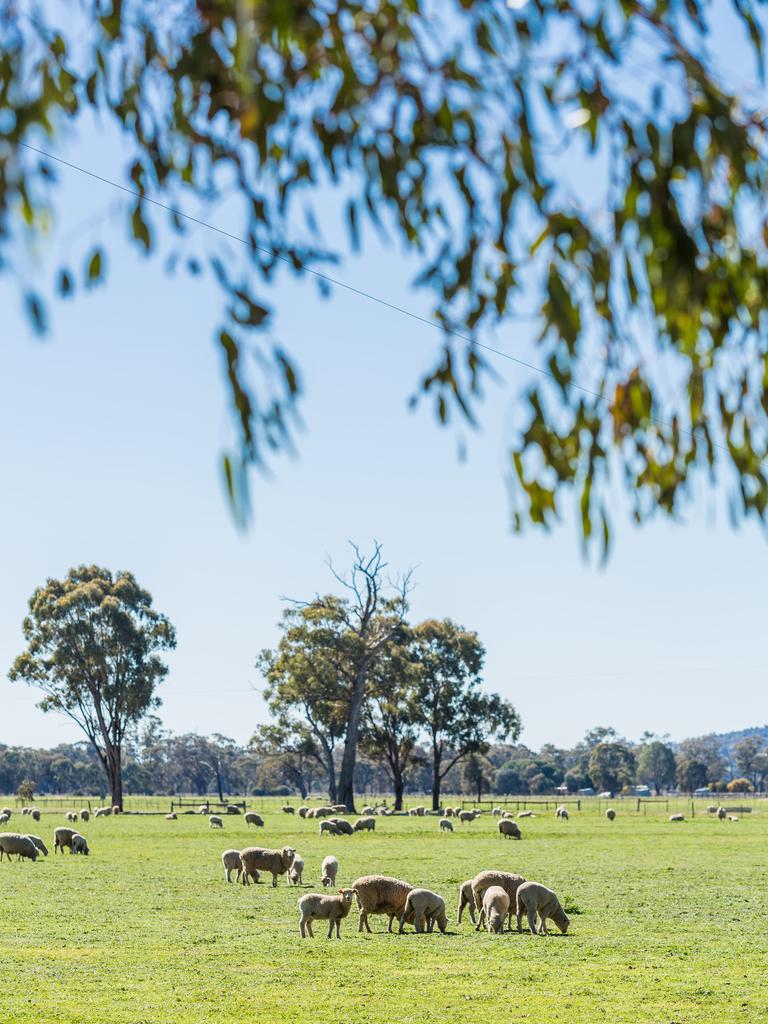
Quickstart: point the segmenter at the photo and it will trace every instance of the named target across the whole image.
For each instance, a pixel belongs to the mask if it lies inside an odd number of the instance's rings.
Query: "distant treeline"
[[[612,728],[596,727],[570,750],[546,744],[537,752],[522,744],[493,744],[461,761],[445,776],[444,791],[472,795],[547,794],[564,785],[571,793],[587,787],[615,792],[642,782],[659,792],[672,788],[691,791],[700,787],[764,790],[768,782],[768,752],[765,729],[747,729],[729,746],[715,733],[674,744],[647,733],[636,743],[625,741]],[[278,751],[257,733],[250,745],[241,746],[223,735],[173,734],[163,729],[160,719],[151,716],[130,738],[125,749],[123,773],[126,793],[157,795],[184,793],[194,794],[299,795],[327,792],[328,780],[317,761],[294,750]],[[36,794],[91,793],[107,796],[103,769],[89,744],[82,742],[41,749],[0,745],[0,793],[15,793],[25,781],[33,781]],[[355,784],[356,791],[373,795],[392,793],[391,772],[386,760],[363,756],[357,760]],[[405,793],[422,794],[430,791],[432,776],[427,750],[416,747],[405,783]]]

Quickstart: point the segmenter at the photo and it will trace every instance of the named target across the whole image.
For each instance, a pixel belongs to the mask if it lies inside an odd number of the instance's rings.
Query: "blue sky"
[[[36,694],[5,679],[7,667],[22,648],[21,623],[33,587],[83,561],[131,569],[177,626],[179,642],[163,694],[162,719],[173,730],[219,731],[244,742],[265,715],[253,662],[259,649],[275,642],[283,595],[305,597],[332,586],[324,556],[344,566],[347,540],[381,540],[393,570],[416,566],[411,617],[449,616],[479,632],[487,647],[486,685],[514,701],[523,716],[525,742],[571,744],[594,724],[610,724],[633,739],[648,729],[678,737],[763,723],[768,658],[763,644],[768,553],[764,536],[755,526],[730,527],[722,491],[701,487],[685,521],[632,527],[619,494],[613,504],[615,549],[605,570],[584,561],[570,523],[551,535],[512,535],[505,483],[506,437],[526,375],[511,362],[494,360],[502,381],[489,389],[480,432],[470,437],[468,461],[458,462],[454,436],[437,428],[427,407],[410,413],[406,399],[436,350],[439,333],[342,290],[323,301],[311,285],[283,277],[267,296],[276,311],[276,333],[302,367],[306,395],[298,458],[277,463],[271,481],[254,480],[255,521],[245,535],[235,529],[220,487],[217,458],[232,436],[220,363],[212,336],[220,295],[209,282],[164,278],[158,261],[145,260],[126,244],[124,225],[114,214],[116,191],[62,169],[58,231],[27,258],[26,275],[44,275],[67,251],[80,257],[100,237],[110,246],[108,284],[88,295],[56,306],[49,338],[36,341],[22,315],[15,282],[0,279],[3,367],[0,379],[0,467],[3,482],[0,551],[0,742],[45,745],[79,737],[65,720],[35,710]],[[415,265],[399,250],[368,243],[362,255],[347,258],[337,276],[427,316],[428,303],[408,286]],[[116,139],[84,124],[57,152],[107,177],[120,178],[123,154]],[[499,331],[493,342],[511,353],[526,350],[530,329],[517,323]]]

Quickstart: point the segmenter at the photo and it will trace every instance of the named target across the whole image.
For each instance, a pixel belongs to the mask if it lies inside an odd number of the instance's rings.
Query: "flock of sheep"
[[[48,856],[48,850],[41,838],[30,833],[8,832],[0,832],[0,862],[5,855],[10,862],[12,855],[16,855],[17,860],[27,859],[35,861],[40,854]],[[63,853],[65,848],[69,848],[71,854],[89,855],[90,851],[87,840],[77,829],[63,826],[54,829],[54,854],[58,849]],[[72,811],[66,813],[66,820],[73,824],[79,820],[88,823],[92,812],[83,808],[79,813]],[[22,807],[21,817],[29,816],[35,822],[40,822],[40,810],[32,807]],[[98,817],[120,813],[119,807],[102,807],[95,810],[94,816]],[[7,824],[13,813],[11,808],[0,808],[0,826]]]

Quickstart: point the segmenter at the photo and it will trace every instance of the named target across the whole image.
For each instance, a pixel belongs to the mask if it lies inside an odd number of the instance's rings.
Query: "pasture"
[[[242,817],[226,817],[223,831],[210,829],[206,817],[123,816],[97,819],[80,826],[91,846],[91,857],[52,855],[35,863],[0,863],[0,988],[4,1019],[19,1024],[66,1021],[70,1024],[236,1024],[288,1020],[302,1024],[524,1020],[535,1022],[695,1022],[752,1021],[768,1015],[768,856],[768,809],[758,808],[735,824],[703,815],[671,825],[663,812],[643,815],[623,807],[612,824],[590,806],[565,823],[549,812],[521,822],[523,841],[501,840],[491,814],[441,835],[437,818],[377,818],[376,833],[318,837],[318,823],[282,814],[277,803],[263,811],[265,829],[247,829]],[[314,940],[299,939],[296,900],[305,892],[320,891],[319,864],[328,852],[340,858],[339,886],[372,871],[390,874],[441,892],[449,908],[449,935],[386,934],[386,917],[371,918],[374,935],[358,934],[356,907],[342,925],[342,941],[328,941],[319,922]],[[486,867],[514,871],[554,888],[572,919],[567,936],[476,932],[468,917],[455,926],[457,885]],[[224,848],[294,845],[306,862],[303,888],[280,886],[226,884],[219,856]],[[37,833],[52,848],[53,827],[66,824],[63,813],[46,812],[38,824],[16,814],[6,828]]]

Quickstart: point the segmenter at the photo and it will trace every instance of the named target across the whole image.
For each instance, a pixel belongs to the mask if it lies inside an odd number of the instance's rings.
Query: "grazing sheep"
[[[67,812],[66,818],[70,823],[74,823],[78,820],[78,816],[76,812]]]
[[[567,931],[570,922],[554,892],[541,884],[534,882],[526,882],[517,889],[516,905],[517,927],[518,932],[522,931],[522,914],[526,912],[531,934],[547,935],[546,921],[550,918],[564,935]],[[539,919],[538,928],[536,922],[537,912]]]
[[[336,804],[332,806],[333,812],[338,815],[343,815],[348,813],[347,805],[343,804]]]
[[[727,814],[726,808],[721,806],[717,810],[717,816],[719,820],[723,820],[726,818]]]
[[[494,817],[500,817],[502,812],[500,807],[494,807],[491,812]]]
[[[0,862],[4,853],[11,861],[11,854],[16,854],[19,860],[26,858],[35,861],[38,855],[38,849],[36,845],[29,836],[16,833],[5,832],[0,834]]]
[[[410,808],[408,811],[408,815],[413,817],[417,816],[417,812],[416,808]]]
[[[36,808],[30,809],[30,815],[34,821],[39,822],[40,820],[40,810]]]
[[[370,934],[371,930],[368,920],[369,915],[385,914],[389,917],[387,932],[392,932],[393,919],[401,917],[408,894],[413,888],[409,883],[391,877],[375,874],[360,877],[351,884],[356,891],[357,904],[360,909],[358,932],[367,930]]]
[[[242,813],[240,808],[236,805],[226,805],[226,813],[229,815],[239,815]]]
[[[209,814],[209,808],[207,804],[199,806],[196,812],[201,815]]]
[[[86,809],[82,809],[80,812],[80,820],[86,823],[90,820],[90,812]]]
[[[314,817],[319,818],[327,818],[333,815],[334,813],[333,807],[327,806],[322,806],[314,809]]]
[[[249,884],[248,877],[253,877],[258,883],[258,869],[272,874],[272,886],[277,887],[277,875],[285,874],[290,868],[296,853],[294,848],[286,846],[279,850],[254,847],[245,848],[240,854],[243,867],[243,874],[242,879],[244,886]]]
[[[500,836],[510,838],[521,839],[522,835],[519,827],[514,820],[507,819],[500,819],[497,825]]]
[[[254,812],[249,812],[245,814],[244,819],[247,826],[253,825],[259,827],[264,827],[264,822],[260,815]]]
[[[472,811],[461,810],[458,815],[459,819],[462,823],[468,823],[475,820],[475,813]]]
[[[112,808],[112,814],[115,815],[122,813],[122,808],[118,805],[113,805]]]
[[[223,852],[221,856],[221,860],[224,868],[226,881],[228,884],[231,880],[231,872],[236,870],[236,882],[240,881],[243,868],[241,859],[240,852],[236,850],[231,849]]]
[[[739,821],[739,817],[735,815],[728,815],[728,820],[732,822],[737,822]]]
[[[283,813],[290,814],[295,814],[295,808],[290,805],[283,805],[281,809]]]
[[[332,939],[335,926],[337,938],[340,938],[340,925],[342,920],[347,917],[350,911],[353,898],[356,894],[354,887],[339,890],[338,894],[326,895],[311,893],[305,895],[299,899],[297,905],[300,910],[300,931],[302,938],[307,936],[314,937],[312,929],[312,921],[319,920],[329,920],[328,939]]]
[[[684,814],[674,814],[669,816],[669,822],[680,822],[685,820]]]
[[[520,819],[525,818],[529,818],[534,816],[534,812],[527,810],[523,810],[517,813],[517,818]]]
[[[67,827],[57,827],[54,831],[54,854],[58,849],[63,853],[65,847],[69,847],[72,854],[72,839],[74,835],[78,834],[75,829]]]
[[[301,807],[299,807],[297,812],[299,817],[303,818],[307,817],[308,809],[305,805]]]
[[[43,855],[47,857],[49,852],[42,839],[41,838],[31,834],[27,834],[27,838],[28,838],[33,842],[36,847]]]
[[[498,934],[503,932],[505,917],[510,916],[510,898],[505,889],[499,886],[490,886],[484,892],[482,910],[485,917],[488,932]]]
[[[376,821],[375,817],[369,815],[369,816],[362,817],[356,820],[353,827],[353,831],[356,832],[366,830],[375,831]]]
[[[321,836],[325,833],[336,836],[341,835],[341,831],[334,822],[326,820],[320,821],[319,832]]]
[[[303,884],[303,872],[305,864],[303,858],[295,855],[288,874],[288,882],[295,885]]]
[[[334,817],[328,819],[329,822],[335,825],[340,834],[351,835],[355,832],[351,823],[341,818]]]
[[[566,820],[569,820],[569,815],[567,809],[564,805],[560,805],[556,810],[556,817]]]
[[[321,867],[321,882],[324,887],[333,887],[336,883],[336,878],[339,867],[338,859],[334,856],[330,855],[324,858]]]
[[[454,811],[452,807],[446,807],[444,810],[444,816],[448,818],[450,818],[454,816]]]
[[[4,813],[0,813],[0,825],[2,825],[6,824],[9,820],[10,816],[8,814]]]
[[[447,925],[447,919],[444,899],[433,891],[422,888],[412,889],[407,895],[400,919],[399,933],[403,934],[405,922],[413,917],[416,932],[421,933],[425,931],[432,933],[435,922],[444,935]]]
[[[478,915],[476,930],[480,930],[485,923],[485,916],[483,910],[483,897],[486,890],[492,886],[499,886],[508,894],[510,901],[510,920],[509,925],[511,929],[511,918],[516,902],[516,896],[519,886],[525,882],[525,878],[518,874],[501,871],[486,870],[479,873],[472,881],[472,890]]]
[[[177,815],[174,811],[165,815],[165,820],[177,820]]]
[[[459,891],[459,900],[457,916],[457,924],[460,924],[464,909],[468,907],[471,920],[474,925],[476,920],[474,899],[472,889],[472,880],[470,879],[461,884]]]
[[[20,810],[22,815],[27,815],[30,813],[31,809],[30,807],[24,807]]]
[[[95,813],[95,817],[107,816],[112,815],[113,811],[111,807],[102,807],[96,809]]]
[[[501,819],[511,819],[515,817],[514,813],[507,810],[504,810],[501,815]],[[530,816],[529,812],[526,816]]]
[[[439,828],[441,832],[453,832],[453,826],[451,821],[447,818],[441,818],[439,824]]]
[[[369,805],[363,807],[361,812],[363,816],[367,816],[372,815],[376,813],[376,809]]]
[[[3,807],[5,808],[0,808],[0,815],[5,815],[9,819],[12,815],[12,809],[7,807]]]
[[[614,808],[609,808],[605,810],[605,815],[608,820],[613,821],[616,816],[616,812]]]
[[[223,829],[223,821],[221,817],[217,815],[210,815],[209,818],[209,828],[219,828]]]
[[[308,819],[312,819],[317,817],[317,808],[312,808],[307,810],[306,817]]]
[[[89,855],[90,851],[85,837],[79,833],[75,832],[71,839],[71,844],[70,848],[72,854],[76,854]]]

